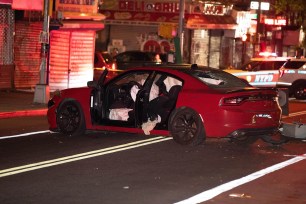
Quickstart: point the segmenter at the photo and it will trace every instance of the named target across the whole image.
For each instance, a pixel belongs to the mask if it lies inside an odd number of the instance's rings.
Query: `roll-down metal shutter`
[[[63,31],[55,30],[51,32],[50,39],[50,48],[49,83],[50,91],[61,90],[67,88],[86,86],[87,82],[93,79],[93,59],[95,36],[95,31]]]
[[[14,11],[8,8],[0,8],[0,89],[8,89],[13,88],[13,74],[14,70],[13,57],[13,45],[14,39],[13,35],[14,29]]]
[[[42,22],[16,22],[15,33],[14,51],[15,63],[15,79],[14,77],[15,88],[34,88],[39,82],[39,76],[41,60],[41,44],[39,41],[39,36],[42,29]]]

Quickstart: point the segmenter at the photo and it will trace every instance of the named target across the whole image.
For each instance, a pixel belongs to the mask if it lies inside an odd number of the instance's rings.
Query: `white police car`
[[[297,99],[301,99],[302,100],[306,99],[306,58],[301,58],[303,59],[292,59],[288,60],[280,69],[279,72],[279,77],[278,82],[281,84],[289,85],[289,94],[293,96]]]
[[[284,81],[279,81],[279,78],[280,74],[279,70],[286,61],[291,58],[283,57],[266,57],[262,58],[253,58],[247,63],[243,65],[237,69],[229,69],[223,70],[234,75],[246,81],[250,84],[257,87],[277,87],[290,86],[291,84],[292,83],[287,83]]]

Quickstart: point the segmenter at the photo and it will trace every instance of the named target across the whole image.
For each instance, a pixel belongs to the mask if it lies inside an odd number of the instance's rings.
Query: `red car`
[[[88,82],[88,87],[67,89],[54,96],[48,103],[48,120],[50,130],[74,136],[81,135],[87,130],[96,130],[151,134],[161,134],[167,136],[172,136],[175,141],[181,144],[196,145],[201,143],[208,137],[228,137],[243,141],[263,135],[271,135],[280,128],[281,110],[277,100],[277,91],[273,89],[252,87],[238,78],[221,70],[193,65],[188,68],[146,67],[127,70],[106,82],[107,70],[103,73],[98,81]]]

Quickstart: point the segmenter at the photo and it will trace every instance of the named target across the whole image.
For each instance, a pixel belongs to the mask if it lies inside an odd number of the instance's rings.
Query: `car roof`
[[[306,62],[306,58],[292,58],[289,60],[293,61],[297,61]]]
[[[265,58],[251,58],[250,62],[251,61],[256,61],[260,62],[269,61],[288,61],[286,60],[293,58],[291,57],[267,57]]]
[[[179,71],[197,70],[210,71],[210,70],[217,71],[222,71],[222,70],[215,68],[204,66],[199,65],[195,64],[174,64],[170,63],[168,64],[160,64],[144,66],[135,68],[131,68],[124,71],[141,70],[150,70],[166,72]]]

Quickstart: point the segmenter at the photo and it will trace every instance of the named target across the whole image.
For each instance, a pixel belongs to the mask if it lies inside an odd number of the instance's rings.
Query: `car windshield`
[[[294,69],[298,69],[302,67],[305,63],[304,61],[288,61],[284,64],[284,68]]]
[[[197,78],[211,88],[225,88],[244,87],[249,87],[250,85],[245,82],[237,77],[233,75],[220,70],[214,69],[198,69],[194,70],[188,70],[184,72]]]
[[[103,52],[101,53],[104,59],[107,64],[111,64],[113,62],[113,58],[112,57],[109,53],[105,52]]]

